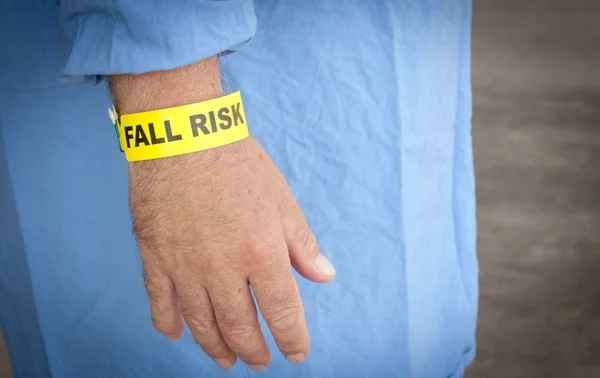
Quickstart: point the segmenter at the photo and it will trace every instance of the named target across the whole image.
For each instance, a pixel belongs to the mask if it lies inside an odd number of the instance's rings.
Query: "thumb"
[[[304,277],[312,281],[322,283],[331,281],[334,277],[336,272],[332,264],[325,256],[321,254],[317,241],[299,207],[295,202],[291,205],[283,215],[283,227],[291,262],[296,271]]]

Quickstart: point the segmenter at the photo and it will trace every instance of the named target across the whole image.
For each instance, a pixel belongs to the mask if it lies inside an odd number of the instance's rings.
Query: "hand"
[[[151,305],[154,327],[173,341],[182,336],[184,319],[193,336],[203,349],[222,368],[232,368],[238,356],[255,370],[264,370],[269,363],[269,351],[259,326],[256,309],[249,286],[253,289],[259,308],[282,353],[293,363],[303,362],[309,352],[309,335],[306,327],[302,303],[290,264],[305,278],[318,282],[328,282],[334,277],[335,270],[326,258],[320,254],[318,245],[284,178],[266,153],[253,138],[249,137],[243,141],[210,150],[168,158],[130,163],[130,201],[135,231],[145,270],[145,281]]]

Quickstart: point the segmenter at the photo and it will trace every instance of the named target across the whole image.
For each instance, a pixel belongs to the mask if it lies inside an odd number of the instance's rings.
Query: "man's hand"
[[[146,282],[155,328],[173,341],[182,336],[184,319],[195,339],[206,353],[222,368],[231,368],[238,356],[256,370],[264,370],[270,361],[269,352],[258,323],[257,312],[250,290],[251,285],[261,312],[283,354],[293,363],[303,362],[309,351],[309,340],[302,304],[290,264],[306,278],[318,282],[327,282],[333,278],[335,270],[325,257],[321,255],[315,239],[284,178],[266,153],[253,138],[209,150],[167,158],[130,163],[130,201],[136,235],[144,266]],[[135,76],[128,76],[124,87],[115,79],[111,84],[119,111],[128,108],[124,94],[131,92]],[[164,87],[180,88],[163,75],[159,81]],[[153,91],[145,87],[139,94],[152,97]],[[156,105],[142,107],[135,105],[138,111],[161,107]],[[177,105],[177,96],[170,96],[173,100],[162,107]],[[183,76],[206,80],[184,71]],[[134,102],[144,103],[138,94]],[[207,75],[207,69],[200,67],[201,74]],[[208,64],[208,71],[215,69],[213,64]]]

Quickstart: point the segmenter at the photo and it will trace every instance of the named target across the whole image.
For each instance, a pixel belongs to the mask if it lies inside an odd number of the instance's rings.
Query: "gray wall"
[[[477,178],[480,273],[481,281],[480,317],[478,333],[478,356],[468,378],[600,378],[600,0],[475,0],[473,78],[475,105],[474,128],[475,159]]]

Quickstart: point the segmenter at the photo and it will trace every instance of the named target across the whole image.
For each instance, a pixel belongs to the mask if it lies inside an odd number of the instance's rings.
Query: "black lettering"
[[[211,128],[213,133],[218,131],[215,116],[214,111],[210,111],[209,114],[210,121],[211,125]]]
[[[150,138],[151,144],[155,145],[156,144],[160,144],[165,143],[165,139],[164,137],[160,138],[157,138],[155,132],[154,125],[153,123],[149,123],[148,125],[150,134]]]
[[[142,125],[136,125],[135,148],[136,147],[143,143],[146,146],[150,145],[150,143],[145,133],[144,132]]]
[[[190,116],[190,122],[192,129],[193,136],[196,137],[199,135],[198,129],[200,129],[204,135],[206,135],[210,134],[209,130],[205,127],[206,121],[206,116],[203,114],[198,114],[196,115]]]
[[[232,119],[231,118],[228,114],[229,114],[229,109],[227,108],[220,108],[218,112],[218,118],[224,122],[219,123],[220,128],[224,130],[226,130],[230,128],[232,123]]]
[[[177,141],[182,139],[182,135],[173,135],[172,132],[170,122],[169,120],[165,120],[164,123],[165,131],[167,140],[170,142]]]
[[[240,111],[240,104],[239,101],[236,105],[232,105],[231,110],[232,108],[232,114],[234,122],[234,125],[237,126],[238,124],[238,119],[241,123],[245,123]]]
[[[133,139],[133,133],[132,135],[133,127],[134,126],[128,126],[124,127],[125,136],[127,148],[131,148],[130,144],[130,140]]]

